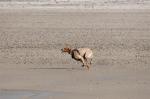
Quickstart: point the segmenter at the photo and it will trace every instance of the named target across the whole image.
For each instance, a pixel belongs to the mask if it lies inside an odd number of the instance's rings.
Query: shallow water
[[[0,99],[42,99],[58,96],[56,97],[61,96],[63,95],[63,91],[62,93],[58,92],[43,91],[31,90],[0,90]]]

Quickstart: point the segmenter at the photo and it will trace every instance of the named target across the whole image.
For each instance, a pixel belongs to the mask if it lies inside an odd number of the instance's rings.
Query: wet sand
[[[150,67],[149,69],[150,61],[150,14],[149,10],[83,10],[78,11],[76,10],[64,10],[36,9],[0,9],[0,69],[0,99],[37,99],[56,99],[60,98],[65,99],[92,99],[142,99],[149,99],[150,85]],[[69,55],[61,54],[60,49],[67,44],[69,44],[73,47],[89,47],[93,49],[94,55],[93,65],[89,71],[81,67],[81,64],[71,59]]]
[[[148,99],[149,97],[150,85],[150,79],[149,77],[150,73],[149,66],[133,66],[124,66],[120,65],[116,66],[96,66],[92,67],[90,71],[85,70],[80,67],[78,67],[75,65],[72,66],[68,65],[63,65],[59,66],[55,65],[54,66],[48,65],[9,65],[3,64],[3,67],[1,64],[0,77],[0,89],[1,87],[0,94],[0,98],[3,99],[19,99],[23,98],[32,99],[56,99],[60,98],[65,99],[77,99],[75,98],[84,99],[92,99],[90,98],[97,99],[110,99],[108,98],[115,99],[121,99],[119,98],[125,99],[129,98],[130,99],[142,99],[140,98]]]

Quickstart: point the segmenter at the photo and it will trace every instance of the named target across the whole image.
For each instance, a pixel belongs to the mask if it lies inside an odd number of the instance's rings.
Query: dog
[[[61,51],[66,53],[70,54],[72,58],[83,63],[83,65],[81,66],[85,67],[86,66],[89,71],[89,69],[92,63],[93,53],[91,49],[89,48],[80,48],[72,49],[68,47],[64,47],[66,48],[61,49]]]

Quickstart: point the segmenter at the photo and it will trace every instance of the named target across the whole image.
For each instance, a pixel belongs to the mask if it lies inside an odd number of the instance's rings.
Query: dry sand
[[[72,99],[150,99],[150,67],[149,69],[150,61],[150,10],[61,10],[39,9],[1,9],[0,12],[0,80],[0,99]],[[95,57],[94,58],[93,65],[89,72],[80,66],[81,64],[71,59],[69,55],[60,54],[60,49],[66,44],[70,44],[74,47],[89,47],[93,49]]]

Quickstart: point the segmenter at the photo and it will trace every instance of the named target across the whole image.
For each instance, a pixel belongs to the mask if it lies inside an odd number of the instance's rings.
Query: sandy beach
[[[32,9],[0,9],[0,81],[0,99],[72,99],[149,99],[150,97],[150,47],[150,10],[111,10],[76,10]],[[79,47],[90,47],[94,53],[93,65],[89,71],[81,67],[81,63],[72,60],[69,55],[61,53],[60,49],[66,45],[67,44],[74,48]]]

